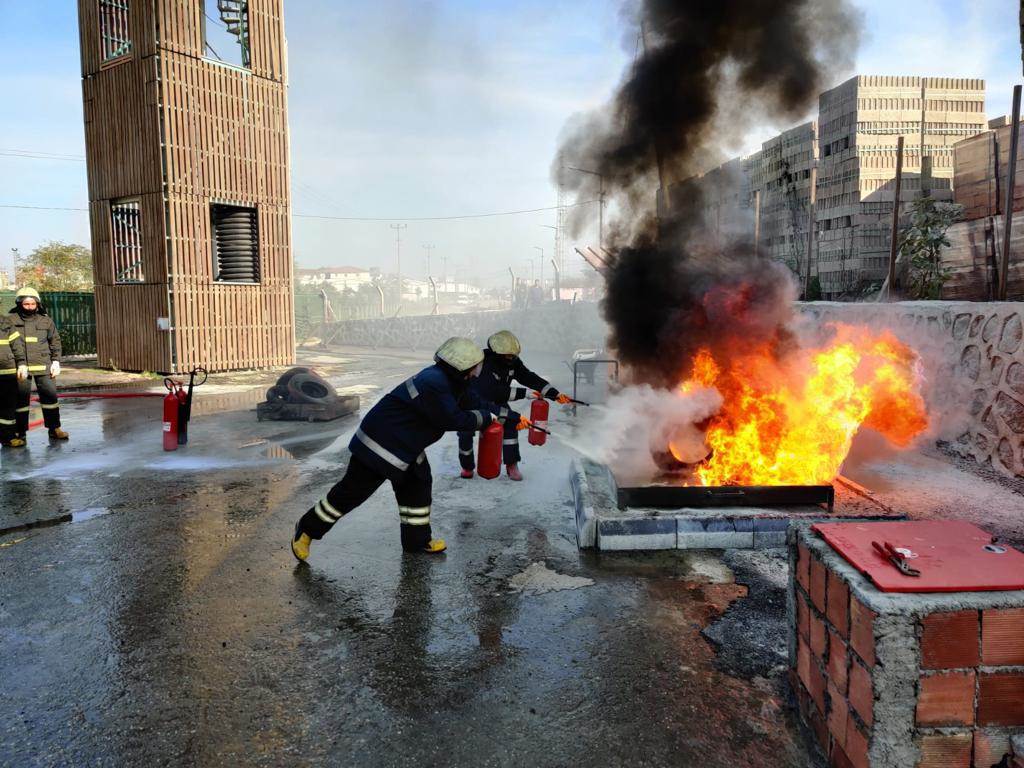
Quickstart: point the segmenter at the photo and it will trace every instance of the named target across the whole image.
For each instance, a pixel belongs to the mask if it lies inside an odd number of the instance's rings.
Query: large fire
[[[717,361],[707,347],[700,350],[693,359],[690,378],[679,386],[683,394],[698,387],[715,387],[723,398],[721,410],[707,422],[705,434],[709,457],[695,468],[695,481],[702,485],[803,485],[833,482],[861,426],[876,430],[896,446],[906,446],[928,426],[927,412],[921,395],[916,353],[889,333],[876,333],[864,328],[837,326],[834,340],[819,348],[790,353],[779,359],[768,346],[730,355],[727,361]],[[670,441],[669,450],[678,461],[685,461],[680,447]]]

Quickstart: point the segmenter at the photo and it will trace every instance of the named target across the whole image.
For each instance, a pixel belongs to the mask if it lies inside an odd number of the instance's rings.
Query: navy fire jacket
[[[470,387],[481,400],[501,405],[507,404],[511,400],[526,398],[528,389],[540,391],[545,398],[556,399],[560,393],[544,379],[526,367],[518,356],[511,362],[486,348],[481,374],[471,381]],[[512,380],[526,386],[512,387]]]
[[[426,461],[425,448],[440,439],[446,431],[477,431],[490,424],[494,417],[492,413],[504,416],[510,413],[507,409],[482,400],[471,390],[466,382],[435,364],[421,371],[395,388],[374,405],[363,419],[349,445],[352,454],[390,479],[397,479],[414,464]]]

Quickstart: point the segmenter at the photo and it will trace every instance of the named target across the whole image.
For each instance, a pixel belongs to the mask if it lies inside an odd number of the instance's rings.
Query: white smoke
[[[707,452],[702,431],[696,425],[715,414],[723,404],[718,390],[702,388],[685,393],[678,390],[657,389],[645,384],[626,387],[610,396],[607,403],[597,410],[598,418],[583,426],[578,436],[578,443],[572,446],[588,457],[611,467],[619,481],[629,480],[650,481],[659,471],[652,454],[665,452],[671,440],[681,459],[695,462],[705,457]]]

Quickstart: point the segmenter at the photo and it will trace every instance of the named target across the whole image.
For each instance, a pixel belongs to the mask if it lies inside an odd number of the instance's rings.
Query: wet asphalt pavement
[[[396,509],[387,486],[315,545],[308,567],[295,564],[287,545],[293,521],[338,478],[355,418],[323,425],[255,423],[253,393],[205,392],[187,449],[166,455],[160,450],[159,399],[70,403],[63,411],[72,442],[49,447],[42,433],[32,432],[29,452],[3,456],[0,520],[0,606],[0,766],[98,765],[661,766],[807,765],[809,759],[785,701],[779,557],[742,555],[737,571],[752,575],[769,630],[727,639],[730,654],[744,663],[719,659],[718,638],[701,634],[748,593],[717,555],[596,555],[577,552],[569,507],[568,450],[554,443],[525,450],[525,483],[458,479],[454,435],[427,451],[435,476],[434,528],[450,545],[443,556],[402,555]],[[349,358],[333,381],[363,394],[365,404],[421,366],[422,356],[366,352]],[[71,514],[72,522],[32,528],[33,524]]]

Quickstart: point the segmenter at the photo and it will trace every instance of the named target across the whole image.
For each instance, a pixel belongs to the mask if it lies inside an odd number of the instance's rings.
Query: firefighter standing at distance
[[[362,504],[387,480],[391,483],[398,506],[402,547],[405,551],[439,553],[446,548],[444,540],[432,538],[430,519],[432,496],[432,476],[424,449],[439,440],[446,431],[478,431],[491,423],[499,407],[480,401],[469,388],[470,379],[478,373],[483,354],[472,340],[454,337],[443,343],[434,356],[435,363],[399,385],[375,404],[365,416],[350,443],[351,457],[344,477],[296,523],[291,545],[293,553],[301,562],[306,560],[312,540],[319,540],[346,514]],[[526,424],[518,415],[505,409],[509,419]]]
[[[59,334],[53,321],[46,313],[37,290],[24,286],[16,293],[16,306],[10,311],[8,316],[19,332],[24,343],[27,358],[28,376],[19,380],[19,395],[16,430],[20,438],[25,439],[28,428],[32,382],[34,380],[49,437],[55,440],[66,440],[70,436],[61,427],[58,400],[55,380],[60,374],[61,343]]]
[[[560,393],[549,382],[526,367],[520,358],[521,346],[519,340],[510,331],[502,330],[489,337],[480,375],[472,382],[471,387],[482,400],[505,406],[512,400],[525,398],[529,389],[538,391],[540,395],[564,404],[570,402],[570,398]],[[508,477],[516,482],[523,479],[518,466],[520,455],[517,431],[522,426],[513,420],[506,420],[503,441],[503,459]],[[473,432],[461,430],[458,435],[461,477],[468,479],[473,477],[475,466],[473,447]],[[526,387],[512,387],[513,380]]]
[[[17,436],[16,425],[16,413],[19,397],[19,380],[28,378],[28,371],[24,345],[19,332],[9,317],[0,314],[0,445],[13,448],[22,447],[26,444],[24,439]]]

